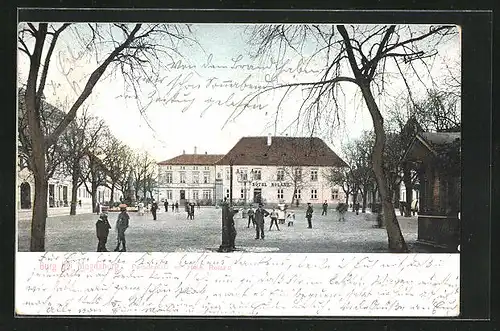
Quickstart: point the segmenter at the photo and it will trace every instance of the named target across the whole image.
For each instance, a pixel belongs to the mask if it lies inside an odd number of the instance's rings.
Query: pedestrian
[[[193,202],[192,201],[189,205],[190,215],[191,220],[195,219],[194,218],[195,207],[195,203]]]
[[[175,207],[176,212],[179,212],[179,204],[176,200]]]
[[[286,213],[284,207],[280,207],[277,212],[278,214],[278,223],[281,224],[285,224],[285,217]]]
[[[259,206],[255,212],[256,235],[255,239],[259,239],[259,235],[260,235],[260,239],[264,240],[264,217],[266,217],[270,214],[266,210],[261,207],[263,207],[262,203],[259,203]]]
[[[251,205],[247,212],[248,218],[248,224],[247,228],[249,228],[251,222],[254,228],[255,226],[255,212],[252,206]]]
[[[328,206],[327,201],[326,199],[322,206],[323,210],[322,208],[322,214],[320,215],[324,216],[322,215],[327,215],[327,210]]]
[[[97,222],[96,223],[96,233],[98,240],[97,252],[107,252],[106,246],[107,240],[111,227],[108,221],[108,217],[106,213],[101,213],[99,218]]]
[[[151,212],[153,216],[153,220],[157,220],[157,211],[159,207],[158,206],[157,202],[154,199],[152,202],[151,208]]]
[[[138,207],[138,214],[141,216],[145,215],[144,214],[144,204],[141,200],[141,202],[139,202]]]
[[[187,218],[185,219],[189,219],[191,218],[190,215],[191,217],[190,213],[190,209],[187,200],[185,203],[185,211],[187,214]]]
[[[287,214],[288,223],[288,227],[293,226],[295,219],[295,215],[293,211],[290,211],[288,215]]]
[[[308,205],[306,212],[306,216],[308,223],[308,228],[312,229],[312,219],[313,209],[311,205],[311,203],[306,204]]]
[[[172,211],[173,213],[174,211],[175,205],[172,201],[172,207],[171,205]]]
[[[96,202],[96,211],[95,209],[96,214],[100,214],[101,206],[100,208],[100,203],[98,202]]]
[[[276,209],[274,207],[272,211],[270,214],[271,222],[270,226],[269,231],[271,231],[272,225],[275,224],[278,230],[279,231],[280,231],[277,220],[278,220],[278,213]]]
[[[125,232],[129,226],[129,220],[130,218],[127,212],[127,205],[125,204],[120,204],[119,206],[121,211],[119,215],[116,223],[117,237],[117,245],[114,251],[126,252],[126,245]],[[122,248],[120,251],[120,244],[122,244]]]
[[[200,203],[198,199],[196,203],[197,204],[197,208],[199,211],[200,207]]]
[[[165,212],[168,212],[168,207],[169,203],[168,205],[168,200],[165,200],[164,204],[165,210]]]
[[[81,198],[78,203],[79,203],[79,207],[83,206],[82,205]]]
[[[355,203],[354,206],[356,214],[357,215],[359,215],[360,204],[359,203]]]
[[[339,214],[339,222],[341,221],[345,221],[344,216],[347,211],[348,207],[349,206],[345,203],[339,203],[337,206],[337,211]]]

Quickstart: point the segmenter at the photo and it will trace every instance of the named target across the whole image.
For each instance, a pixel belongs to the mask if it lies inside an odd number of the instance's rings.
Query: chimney
[[[194,150],[194,154],[197,154],[197,148],[195,145]]]
[[[183,156],[185,154],[185,150],[183,150]]]
[[[271,135],[269,132],[267,139],[267,146],[271,146],[272,140]]]

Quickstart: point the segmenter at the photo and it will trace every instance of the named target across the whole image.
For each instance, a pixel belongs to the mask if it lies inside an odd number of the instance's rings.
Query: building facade
[[[345,197],[340,187],[331,184],[328,180],[328,173],[334,167],[342,167],[347,165],[321,139],[305,137],[272,137],[244,137],[222,158],[216,164],[217,177],[220,181],[216,197],[217,201],[230,198],[232,187],[232,196],[233,202],[250,203],[303,203],[321,204],[326,200],[330,205],[345,201]]]
[[[215,202],[216,173],[215,164],[223,155],[215,154],[195,154],[183,154],[167,160],[158,163],[158,179],[157,200],[161,202],[168,201],[169,205],[176,202],[182,205],[186,202],[197,202],[203,205],[213,205]]]
[[[70,178],[61,174],[57,174],[48,180],[48,189],[47,204],[48,208],[70,207],[72,184]],[[18,209],[31,209],[33,205],[35,193],[33,174],[26,168],[18,169],[17,187],[16,197]],[[77,189],[77,202],[81,200],[81,207],[92,209],[92,197],[83,184]],[[101,186],[97,188],[96,199],[101,204],[111,200],[111,189]],[[113,201],[118,201],[123,194],[115,188]]]

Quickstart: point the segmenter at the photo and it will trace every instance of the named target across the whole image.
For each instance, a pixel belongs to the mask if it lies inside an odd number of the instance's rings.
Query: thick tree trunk
[[[345,198],[345,202],[348,206],[349,202],[349,195],[350,197],[349,193],[345,192],[345,196],[346,194]]]
[[[77,198],[78,184],[79,179],[77,175],[76,179],[75,176],[73,176],[72,181],[71,199],[70,210],[70,215],[76,215]]]
[[[386,137],[383,125],[383,120],[370,88],[369,83],[365,83],[360,85],[364,99],[371,114],[374,126],[375,138],[375,142],[372,154],[373,169],[381,199],[383,212],[383,222],[387,232],[388,240],[388,247],[390,251],[405,252],[408,250],[397,219],[392,201],[392,197],[390,193],[386,176],[383,167],[383,154],[385,146]]]
[[[353,194],[353,200],[352,207],[352,211],[355,212],[356,208],[356,207],[358,192],[356,189]]]
[[[97,200],[96,195],[97,191],[97,187],[93,182],[91,185],[91,197],[93,209],[95,213],[98,213],[100,211],[97,208]]]
[[[111,184],[110,199],[110,206],[112,206],[114,202],[114,197],[115,183],[113,183]]]
[[[30,251],[35,252],[41,252],[45,251],[45,231],[46,225],[47,205],[48,187],[48,183],[45,178],[45,174],[36,173],[34,174],[35,184],[35,190],[34,205],[32,217],[31,228],[31,234]]]

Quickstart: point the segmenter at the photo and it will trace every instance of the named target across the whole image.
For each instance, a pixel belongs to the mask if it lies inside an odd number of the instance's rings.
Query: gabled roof
[[[461,132],[419,132],[414,138],[411,143],[406,150],[401,160],[406,160],[409,156],[415,145],[417,141],[426,148],[430,152],[435,155],[437,155],[437,149],[442,146],[451,144],[457,140],[461,139]]]
[[[286,166],[346,166],[346,163],[319,138],[315,137],[285,137],[275,136],[271,137],[271,145],[267,146],[268,137],[243,137],[237,143],[226,155],[217,162],[217,165],[227,165],[231,164],[238,165]]]
[[[156,164],[160,165],[212,165],[224,156],[220,154],[183,154]]]

